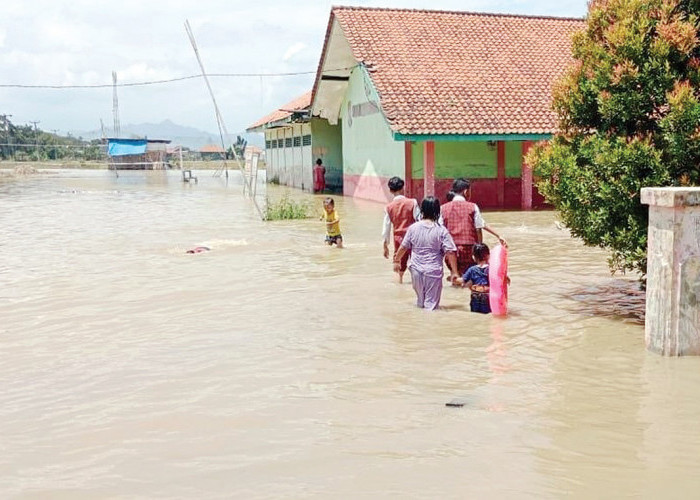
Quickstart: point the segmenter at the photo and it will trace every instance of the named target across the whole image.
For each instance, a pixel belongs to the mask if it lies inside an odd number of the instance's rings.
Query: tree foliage
[[[538,186],[542,194],[558,209],[565,224],[588,245],[606,248],[612,253],[609,262],[612,271],[636,270],[645,275],[648,215],[648,208],[640,204],[641,187],[653,186],[700,185],[700,57],[699,26],[700,0],[593,0],[589,5],[586,29],[575,36],[573,43],[574,65],[555,87],[553,101],[559,120],[559,132],[552,141],[533,148],[528,159],[541,179]]]
[[[59,136],[28,125],[17,125],[11,122],[6,115],[0,114],[0,160],[34,161],[57,160],[98,160],[104,157],[103,148],[100,147],[101,140],[88,141],[70,136]]]

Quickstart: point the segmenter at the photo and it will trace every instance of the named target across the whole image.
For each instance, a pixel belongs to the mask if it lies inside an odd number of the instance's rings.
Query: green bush
[[[309,213],[311,208],[308,202],[301,201],[301,202],[290,199],[289,194],[285,193],[282,198],[274,202],[267,198],[264,214],[265,221],[278,220],[283,220],[304,219],[309,217]]]
[[[612,271],[637,271],[645,276],[648,216],[648,208],[640,203],[641,188],[652,186],[700,185],[700,37],[698,33],[700,0],[591,0],[586,29],[573,38],[574,65],[555,88],[553,106],[559,117],[559,132],[550,143],[542,143],[532,149],[527,160],[541,179],[538,186],[544,197],[558,209],[565,224],[588,245],[602,247],[612,252],[609,262]]]

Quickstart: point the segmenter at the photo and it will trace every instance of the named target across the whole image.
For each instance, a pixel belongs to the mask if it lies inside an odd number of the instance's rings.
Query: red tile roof
[[[225,151],[222,146],[214,144],[207,144],[203,146],[202,146],[200,150],[200,153],[218,153],[222,154],[226,152]]]
[[[300,111],[308,108],[311,103],[311,91],[309,91],[262,118],[246,129],[249,130],[271,123],[283,120],[291,116],[294,111]]]
[[[579,19],[418,10],[336,7],[332,9],[328,32],[335,18],[343,30],[356,60],[366,66],[380,98],[382,109],[392,129],[401,134],[542,134],[555,132],[557,123],[556,116],[551,107],[552,85],[572,61],[571,40],[573,33],[586,27],[584,21]],[[319,75],[323,69],[323,55]]]

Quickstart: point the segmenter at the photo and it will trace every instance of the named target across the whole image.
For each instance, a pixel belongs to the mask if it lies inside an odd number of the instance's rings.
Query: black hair
[[[329,197],[326,197],[323,202],[325,206],[325,204],[329,204],[334,206],[334,202],[333,198]]]
[[[399,178],[401,177],[394,176],[389,179],[388,184],[389,189],[393,194],[393,192],[397,192],[404,188],[405,183],[403,179]]]
[[[316,161],[317,166],[318,165],[321,165],[322,163],[321,157],[320,159],[319,157]]]
[[[474,259],[478,262],[484,261],[488,261],[488,256],[489,258],[490,252],[489,248],[486,244],[480,243],[476,243],[473,247],[472,251]]]
[[[455,192],[451,190],[447,193],[446,198],[448,202],[453,200],[455,196]]]
[[[454,180],[452,187],[452,191],[456,193],[461,195],[462,193],[470,188],[470,181],[464,178],[459,178]]]
[[[421,212],[424,219],[429,219],[435,221],[437,221],[440,215],[440,202],[436,197],[432,196],[426,196],[423,200],[421,204]]]

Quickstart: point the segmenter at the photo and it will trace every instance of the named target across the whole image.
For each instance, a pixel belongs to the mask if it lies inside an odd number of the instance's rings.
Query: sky
[[[117,72],[119,84],[170,79],[199,74],[198,64],[184,27],[185,19],[191,26],[207,73],[252,73],[257,74],[304,73],[292,76],[217,77],[210,80],[228,131],[234,133],[243,130],[258,119],[310,89],[313,84],[332,5],[449,10],[575,17],[583,17],[586,12],[586,0],[259,0],[151,0],[122,0],[118,2],[98,0],[3,0],[0,19],[0,85],[109,85],[105,88],[81,89],[40,89],[0,87],[0,114],[10,114],[12,123],[23,124],[38,120],[40,129],[60,132],[97,130],[101,119],[109,130],[112,126],[112,71]],[[157,123],[167,120],[214,133],[217,129],[213,105],[203,80],[199,78],[163,84],[118,88],[120,124]]]

